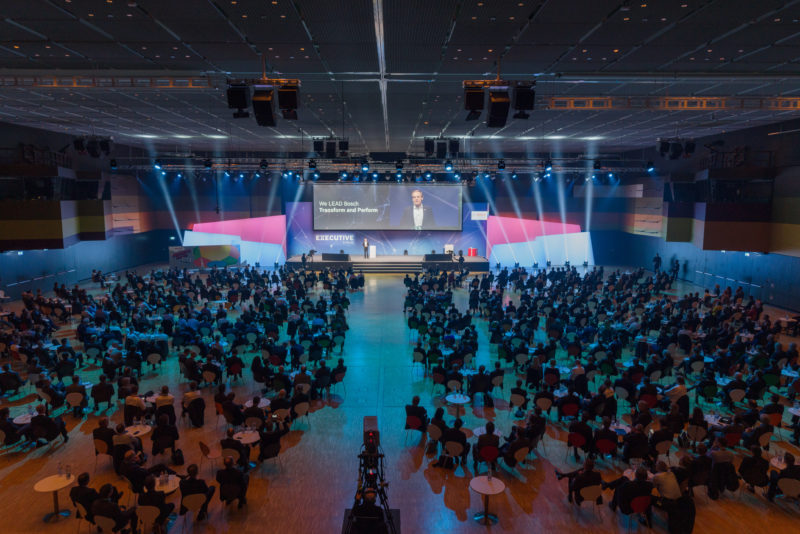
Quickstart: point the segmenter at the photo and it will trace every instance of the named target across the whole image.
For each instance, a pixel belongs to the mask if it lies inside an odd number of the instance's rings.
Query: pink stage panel
[[[491,255],[492,245],[532,241],[543,235],[555,235],[581,232],[580,225],[576,224],[563,224],[559,222],[542,221],[531,219],[522,219],[514,217],[490,216],[487,222],[487,257]]]
[[[195,223],[191,229],[196,232],[202,232],[238,236],[244,241],[262,243],[281,244],[285,255],[286,251],[286,215],[273,216],[202,223]]]

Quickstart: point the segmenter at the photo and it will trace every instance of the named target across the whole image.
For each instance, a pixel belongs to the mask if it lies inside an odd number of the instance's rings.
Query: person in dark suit
[[[229,456],[224,459],[225,468],[218,471],[216,477],[217,482],[220,484],[220,500],[227,504],[233,500],[238,499],[238,507],[241,508],[246,504],[246,493],[248,488],[249,480],[248,475],[236,468],[232,457]],[[238,487],[238,493],[226,495],[225,486]]]
[[[99,378],[100,382],[92,387],[91,396],[94,401],[96,409],[99,409],[99,404],[103,402],[107,403],[107,407],[110,407],[111,401],[114,394],[114,388],[113,384],[109,383],[105,375],[101,375]]]
[[[369,242],[367,238],[365,237],[363,240],[363,246],[364,254],[364,258],[368,258]]]
[[[784,452],[784,460],[787,467],[779,472],[773,471],[770,475],[769,485],[767,494],[767,498],[769,501],[773,501],[775,496],[778,492],[778,480],[786,478],[800,480],[800,466],[795,465],[795,456],[788,452]]]
[[[238,452],[238,456],[237,460],[238,464],[244,468],[249,467],[250,450],[249,446],[242,443],[233,437],[235,432],[233,428],[227,428],[226,437],[220,441],[222,449],[231,449]]]
[[[92,431],[94,441],[95,440],[99,440],[103,441],[107,444],[109,454],[113,449],[113,438],[116,432],[108,426],[109,424],[108,418],[104,417],[98,421],[98,427]]]
[[[765,487],[769,482],[768,472],[769,468],[769,463],[762,455],[761,447],[754,445],[750,447],[752,456],[743,458],[739,466],[738,472],[747,485],[748,491],[754,492],[754,486]]]
[[[0,408],[0,430],[2,430],[5,435],[5,440],[0,445],[9,445],[19,441],[20,437],[27,434],[30,428],[30,425],[16,425],[10,418],[10,411],[8,406]]]
[[[208,486],[206,482],[202,479],[197,479],[198,471],[198,466],[195,464],[190,464],[187,468],[187,477],[181,480],[179,484],[181,495],[181,500],[188,495],[199,494],[206,495],[206,500],[197,515],[197,521],[201,521],[207,517],[207,511],[208,505],[216,490],[216,486]],[[186,514],[187,509],[181,506],[180,513],[182,515]]]
[[[435,229],[437,227],[432,207],[423,206],[423,193],[418,189],[413,189],[411,197],[412,205],[405,208],[400,223],[400,228],[404,229],[425,230]]]
[[[641,465],[635,472],[634,480],[630,480],[623,476],[609,483],[601,482],[603,489],[609,488],[614,490],[612,501],[608,504],[612,511],[616,511],[618,505],[622,512],[628,515],[632,513],[631,504],[634,498],[642,496],[648,496],[652,494],[653,484],[647,480],[648,476],[646,468]],[[651,524],[651,507],[645,513],[648,526]]]
[[[138,505],[143,506],[153,506],[159,509],[160,513],[155,522],[158,526],[164,526],[169,516],[175,508],[175,503],[166,503],[166,494],[162,491],[156,490],[156,480],[154,475],[148,475],[145,480],[144,485],[144,492],[139,495],[138,500]]]
[[[87,512],[85,519],[93,523],[93,517],[92,508],[95,501],[100,498],[98,492],[93,488],[89,487],[90,475],[86,472],[79,474],[77,480],[78,485],[70,489],[70,498],[74,504],[77,503],[81,504]],[[112,486],[111,498],[114,502],[118,502],[122,494]]]
[[[475,471],[477,471],[478,463],[482,461],[481,450],[485,447],[493,447],[499,450],[500,444],[499,436],[494,435],[495,427],[493,422],[490,421],[485,424],[485,433],[478,437],[477,443],[473,449],[473,466]],[[496,469],[496,462],[492,461],[492,469]]]
[[[466,459],[470,449],[470,445],[467,441],[466,434],[461,429],[463,422],[461,419],[456,419],[453,424],[453,427],[444,431],[441,442],[445,444],[451,441],[462,444],[463,450],[461,457],[462,464]],[[441,457],[440,460],[432,465],[436,466],[445,466],[445,458]]]
[[[135,493],[141,493],[144,488],[145,479],[152,474],[160,474],[164,472],[175,475],[175,471],[168,468],[163,464],[157,464],[148,468],[142,467],[143,459],[131,450],[125,452],[120,472],[130,483]]]
[[[60,432],[66,444],[69,438],[64,421],[59,417],[51,418],[46,415],[46,406],[40,403],[36,408],[37,415],[31,418],[30,427],[34,435],[38,428],[45,440],[52,441]]]
[[[152,454],[155,455],[162,453],[167,449],[175,450],[175,443],[179,438],[179,434],[176,425],[170,423],[168,414],[162,414],[159,418],[156,426],[151,434],[152,442]]]
[[[279,454],[281,445],[281,437],[289,432],[288,426],[285,422],[269,419],[259,432],[260,436],[260,448],[258,458],[258,462],[262,462],[263,460],[277,456]]]
[[[406,405],[405,409],[407,416],[412,416],[416,417],[421,421],[422,425],[420,429],[423,433],[427,431],[427,425],[429,421],[426,409],[419,405],[420,401],[420,396],[413,396],[411,405]]]
[[[649,445],[647,436],[644,434],[642,425],[637,425],[632,428],[632,431],[623,438],[623,459],[625,462],[629,462],[631,458],[647,458],[649,453]]]
[[[560,480],[565,477],[569,479],[568,490],[568,502],[579,504],[583,501],[580,492],[582,488],[600,485],[602,481],[601,474],[594,470],[594,460],[588,456],[584,463],[584,468],[567,473],[562,473],[557,470],[555,472],[557,479]],[[598,504],[602,504],[602,498],[598,497]]]
[[[93,502],[91,512],[93,517],[99,516],[111,518],[115,521],[115,530],[119,531],[125,528],[128,524],[135,526],[138,521],[136,514],[136,507],[125,509],[119,506],[113,497],[115,489],[111,484],[104,484],[100,489],[98,493],[98,498]]]

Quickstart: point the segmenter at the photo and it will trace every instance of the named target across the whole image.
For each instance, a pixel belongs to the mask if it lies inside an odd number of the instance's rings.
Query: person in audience
[[[152,456],[160,454],[168,449],[175,450],[175,443],[179,438],[179,434],[176,426],[170,423],[169,415],[163,413],[158,419],[157,424],[151,433],[152,445]]]
[[[258,463],[262,462],[266,459],[274,457],[279,454],[281,446],[281,437],[290,431],[286,422],[278,420],[270,417],[260,431],[260,448],[258,458]]]
[[[478,463],[484,461],[484,459],[481,452],[484,447],[493,447],[499,454],[500,442],[499,437],[495,433],[495,427],[493,422],[490,421],[485,424],[485,433],[479,436],[476,444],[473,448],[473,463],[474,471],[476,471],[477,473]],[[492,460],[491,468],[496,470],[496,461]]]
[[[667,506],[670,502],[678,500],[682,495],[678,481],[675,473],[668,469],[666,463],[659,460],[656,464],[656,473],[653,477],[652,481],[661,498],[661,506]]]
[[[234,500],[238,500],[238,508],[242,508],[247,502],[246,495],[249,484],[249,476],[235,466],[234,458],[227,455],[224,459],[224,468],[218,471],[216,475],[216,480],[220,485],[220,499],[223,503],[228,504]]]
[[[416,394],[412,399],[411,404],[405,406],[406,415],[417,417],[422,424],[420,430],[424,433],[427,429],[427,425],[429,421],[426,409],[420,405],[420,397]]]
[[[101,417],[98,422],[98,427],[94,429],[92,433],[93,439],[102,441],[106,443],[108,451],[111,452],[114,446],[113,440],[115,433],[114,429],[109,428],[109,421],[107,417]]]
[[[181,496],[181,503],[185,497],[195,494],[201,494],[206,496],[206,500],[199,511],[196,520],[201,521],[207,517],[208,505],[216,491],[216,486],[210,486],[202,479],[198,478],[198,466],[195,464],[190,464],[187,468],[187,476],[179,481],[179,485]],[[185,515],[187,509],[181,505],[180,510],[180,515]]]
[[[631,506],[631,502],[637,497],[651,496],[654,486],[652,482],[648,481],[648,472],[644,466],[640,466],[635,471],[633,481],[626,477],[622,476],[609,483],[601,482],[601,487],[604,489],[608,488],[614,490],[613,497],[609,504],[609,508],[615,512],[618,506],[624,514],[629,515],[633,513]],[[652,512],[649,506],[645,513],[645,522],[649,528],[652,524]]]
[[[162,491],[156,490],[156,479],[154,475],[150,474],[144,479],[144,491],[140,493],[137,501],[139,506],[152,506],[159,509],[159,514],[154,523],[160,527],[165,525],[168,518],[175,508],[175,503],[166,503],[166,494]]]
[[[177,474],[163,464],[157,464],[147,468],[143,468],[144,459],[131,450],[125,452],[122,465],[120,469],[121,473],[130,483],[135,493],[142,493],[145,480],[148,475],[159,475],[165,472],[169,474]]]
[[[769,471],[769,462],[763,458],[761,447],[754,445],[750,447],[751,456],[742,459],[738,469],[739,475],[745,482],[747,490],[753,493],[755,490],[755,486],[764,487],[769,484],[768,469]]]
[[[767,494],[767,499],[772,502],[779,491],[778,482],[782,479],[791,479],[800,481],[800,466],[795,465],[795,456],[789,452],[784,452],[784,462],[786,467],[779,472],[775,471],[771,471]]]
[[[35,407],[36,415],[31,418],[30,427],[32,434],[36,437],[40,436],[48,442],[53,440],[59,433],[63,438],[64,443],[68,443],[69,437],[64,421],[59,417],[52,418],[47,415],[45,405],[40,404]]]
[[[569,481],[568,486],[568,494],[567,498],[568,502],[578,504],[582,503],[581,489],[587,487],[600,485],[602,480],[600,473],[594,470],[595,465],[593,459],[587,457],[585,461],[582,469],[577,470],[566,473],[555,470],[555,473],[558,480],[566,477]],[[602,497],[598,497],[598,504],[602,504]]]
[[[93,522],[93,503],[100,498],[99,493],[93,488],[89,487],[90,475],[86,471],[77,476],[77,486],[70,489],[70,498],[73,504],[81,504],[86,512],[85,520]],[[112,491],[109,498],[114,502],[118,502],[124,493],[119,491],[111,485]]]
[[[94,519],[98,516],[107,517],[115,521],[115,530],[120,531],[124,529],[129,525],[134,529],[138,521],[136,514],[136,507],[125,509],[117,503],[118,499],[114,499],[116,489],[110,484],[104,484],[99,490],[97,499],[93,501],[91,513]]]
[[[65,388],[65,395],[69,395],[71,393],[76,393],[82,396],[81,402],[73,407],[73,417],[80,417],[84,408],[88,406],[88,397],[86,387],[81,382],[78,375],[73,375],[71,384]]]
[[[112,398],[114,394],[114,388],[113,384],[109,383],[106,375],[102,374],[99,378],[99,383],[94,385],[91,390],[91,396],[94,401],[94,408],[100,410],[100,404],[104,402],[107,403],[107,407],[110,407]]]
[[[23,435],[27,438],[30,428],[30,424],[22,425],[15,424],[10,418],[10,411],[9,407],[5,406],[0,409],[0,429],[6,437],[1,445],[11,445],[17,443]]]
[[[246,445],[234,438],[235,432],[233,428],[228,428],[226,432],[226,437],[221,440],[220,445],[223,450],[227,449],[236,451],[238,455],[237,461],[240,466],[245,469],[249,468],[250,454],[250,447]]]

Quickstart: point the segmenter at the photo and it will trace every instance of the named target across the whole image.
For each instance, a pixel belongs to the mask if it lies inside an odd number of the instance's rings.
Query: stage
[[[425,255],[402,255],[380,256],[373,258],[365,258],[361,255],[349,255],[349,259],[323,260],[322,254],[316,254],[312,261],[307,261],[306,266],[317,270],[325,268],[334,269],[351,269],[368,273],[418,273],[425,269],[453,270],[458,269],[459,263],[453,260],[438,260],[430,261],[425,259]],[[489,271],[489,260],[479,256],[464,256],[464,268],[471,272],[484,272]],[[300,255],[290,256],[286,263],[289,267],[300,268],[302,264]]]

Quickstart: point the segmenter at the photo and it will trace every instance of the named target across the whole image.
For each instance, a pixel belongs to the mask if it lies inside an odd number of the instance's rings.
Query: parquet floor
[[[481,498],[469,489],[472,467],[451,471],[429,466],[433,459],[424,455],[418,433],[407,438],[403,430],[404,406],[414,394],[420,394],[430,414],[442,401],[431,397],[431,386],[411,364],[411,346],[401,307],[405,290],[400,275],[368,275],[363,293],[352,293],[348,335],[343,355],[348,369],[345,385],[327,400],[315,402],[308,425],[304,420],[295,424],[290,434],[284,437],[279,462],[270,461],[252,471],[246,509],[224,509],[218,500],[213,500],[208,520],[196,525],[192,520],[185,529],[203,533],[313,533],[332,534],[340,531],[344,509],[353,505],[363,416],[377,414],[385,456],[390,506],[401,510],[403,533],[552,532],[589,533],[626,532],[626,519],[603,506],[595,510],[586,502],[580,510],[566,502],[566,481],[557,482],[553,469],[574,469],[574,460],[565,461],[565,431],[556,427],[549,428],[545,454],[520,470],[510,471],[504,468],[496,475],[508,485],[505,493],[491,499],[491,510],[500,516],[500,523],[490,528],[475,523],[471,516],[482,508]],[[125,484],[114,474],[109,460],[102,457],[95,468],[91,434],[99,414],[93,413],[79,421],[65,413],[71,441],[27,453],[5,452],[0,455],[0,533],[40,532],[59,533],[79,528],[73,515],[54,524],[44,524],[41,517],[52,509],[52,496],[32,491],[37,480],[56,472],[58,462],[71,463],[73,472],[89,471],[95,488],[108,481],[125,490]],[[763,497],[743,492],[741,496],[728,494],[716,502],[698,498],[696,532],[707,534],[798,532],[800,513],[797,503],[768,503]],[[212,392],[206,389],[207,423],[202,429],[191,429],[179,423],[180,443],[188,463],[201,461],[197,443],[201,440],[217,448],[224,429],[213,414]],[[498,400],[493,410],[467,406],[464,428],[476,428],[490,418],[506,433],[513,422],[505,402]],[[167,384],[177,398],[186,387],[179,380],[177,361],[173,356],[158,374],[145,374],[144,391]],[[477,364],[493,362],[487,341],[485,322],[479,322],[480,346]],[[256,389],[251,383],[233,385],[241,403]],[[13,417],[33,395],[11,399]],[[604,479],[609,480],[618,476],[619,468],[603,464]],[[666,532],[666,519],[657,512],[654,531]],[[458,291],[455,302],[462,310],[466,303],[466,292]],[[60,491],[61,505],[71,509],[67,490]],[[205,461],[201,473],[207,479],[213,478],[210,465]],[[185,519],[180,516],[169,531],[180,532]],[[113,422],[121,420],[121,411],[111,414]],[[800,452],[784,442],[779,447]],[[97,370],[83,374],[94,380]],[[633,529],[645,529],[634,522]],[[150,439],[143,440],[149,451]],[[87,532],[85,521],[80,530]]]

